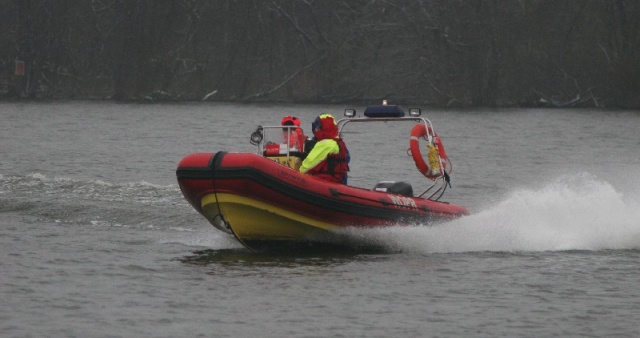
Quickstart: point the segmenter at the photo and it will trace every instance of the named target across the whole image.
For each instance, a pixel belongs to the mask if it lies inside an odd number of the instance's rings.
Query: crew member
[[[299,169],[300,172],[309,174],[328,181],[346,184],[346,177],[349,169],[348,165],[349,155],[346,145],[339,136],[338,128],[332,115],[328,114],[322,114],[317,117],[312,124],[312,128],[316,141],[316,143],[310,151]]]
[[[305,137],[302,128],[300,128],[301,122],[297,117],[291,116],[285,116],[281,121],[281,126],[293,126],[296,128],[283,128],[283,141],[286,145],[288,139],[289,147],[297,148],[297,150],[302,152],[304,147]]]

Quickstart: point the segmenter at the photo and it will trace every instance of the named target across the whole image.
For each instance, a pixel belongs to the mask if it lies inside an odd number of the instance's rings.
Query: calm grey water
[[[640,329],[640,117],[639,111],[571,110],[430,111],[426,114],[440,135],[453,162],[452,186],[444,199],[467,206],[473,215],[441,226],[360,231],[353,238],[384,244],[388,253],[252,254],[212,227],[184,201],[175,180],[175,166],[185,154],[200,151],[254,151],[247,138],[258,124],[276,124],[284,114],[301,116],[307,129],[314,115],[327,112],[340,116],[345,106],[265,106],[204,103],[198,104],[138,105],[95,102],[64,103],[0,103],[0,337],[331,337],[451,337],[637,336]],[[353,158],[350,184],[371,188],[378,180],[408,180],[418,192],[426,183],[406,154],[410,125],[349,128],[344,133]]]

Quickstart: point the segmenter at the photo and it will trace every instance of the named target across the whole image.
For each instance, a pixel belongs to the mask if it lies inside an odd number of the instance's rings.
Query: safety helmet
[[[301,121],[297,117],[291,116],[285,116],[281,121],[281,125],[285,126],[288,125],[299,126],[301,125]]]
[[[320,140],[330,138],[338,138],[338,132],[337,125],[334,118],[331,114],[320,114],[312,123],[312,129],[315,136],[317,140]]]

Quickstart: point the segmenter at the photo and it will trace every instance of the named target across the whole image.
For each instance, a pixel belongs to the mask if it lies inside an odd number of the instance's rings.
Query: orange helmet
[[[281,125],[286,126],[288,125],[299,126],[301,125],[301,121],[297,117],[291,116],[285,116],[281,121]]]

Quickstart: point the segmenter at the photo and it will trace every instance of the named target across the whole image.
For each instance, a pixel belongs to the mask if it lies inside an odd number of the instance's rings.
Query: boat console
[[[288,147],[287,143],[275,144],[277,143],[271,143],[264,146],[263,156],[276,162],[282,165],[289,167],[293,169],[298,170],[302,163],[305,154],[296,147]]]
[[[258,147],[257,153],[280,164],[293,169],[298,170],[305,156],[304,149],[300,149],[296,146],[297,142],[293,142],[290,138],[293,130],[302,128],[295,126],[260,126],[251,134],[250,143]],[[277,136],[280,132],[283,136]],[[278,137],[283,138],[278,140]]]

